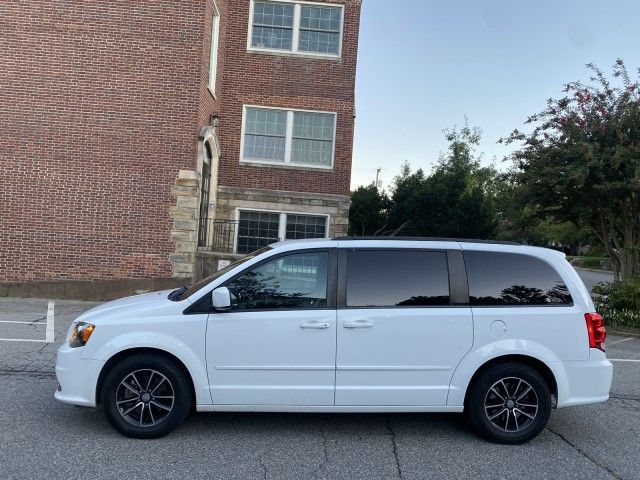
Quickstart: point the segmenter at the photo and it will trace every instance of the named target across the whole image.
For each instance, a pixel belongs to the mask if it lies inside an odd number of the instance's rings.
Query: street
[[[607,478],[640,479],[640,338],[608,336],[608,355],[615,365],[611,399],[608,403],[553,411],[549,427],[537,438],[524,446],[493,445],[475,437],[459,414],[272,414],[234,413],[192,414],[184,425],[166,438],[145,441],[128,439],[115,432],[98,411],[58,403],[53,397],[55,352],[72,320],[95,303],[72,301],[0,298],[0,302],[0,401],[0,475],[2,479],[105,478],[155,478],[278,479],[335,478],[347,479],[496,478]],[[46,343],[47,329],[54,337],[53,343]]]
[[[577,273],[578,272],[586,287],[591,291],[596,284],[600,283],[608,283],[613,281],[613,275],[611,272],[586,269],[576,268]]]

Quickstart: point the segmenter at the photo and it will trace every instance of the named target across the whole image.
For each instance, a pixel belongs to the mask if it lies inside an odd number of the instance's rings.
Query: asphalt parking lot
[[[63,340],[70,321],[95,303],[56,300],[0,298],[0,465],[0,479],[112,478],[119,479],[199,478],[222,479],[286,479],[329,478],[352,479],[499,478],[607,478],[640,479],[640,338],[608,336],[608,355],[615,363],[612,398],[605,404],[553,411],[549,427],[535,440],[524,446],[492,445],[476,437],[458,414],[263,414],[235,413],[193,414],[181,428],[166,438],[144,441],[128,439],[117,434],[95,410],[61,404],[53,399],[55,351]]]

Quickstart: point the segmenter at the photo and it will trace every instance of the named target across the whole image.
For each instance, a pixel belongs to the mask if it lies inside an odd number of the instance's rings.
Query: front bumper
[[[590,357],[588,361],[570,361],[562,362],[566,376],[566,382],[562,389],[558,383],[558,408],[572,406],[583,405],[603,402],[608,400],[612,382],[613,366],[610,361],[606,359],[605,353],[595,349],[591,349],[590,353]]]
[[[84,347],[70,348],[66,342],[57,350],[57,358],[55,370],[58,383],[58,388],[53,396],[61,402],[76,405],[92,407],[96,407],[96,388],[99,375],[101,370],[104,365],[104,361],[82,358]]]

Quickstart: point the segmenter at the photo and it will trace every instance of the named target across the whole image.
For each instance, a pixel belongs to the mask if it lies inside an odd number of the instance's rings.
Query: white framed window
[[[259,210],[237,209],[236,214],[237,225],[234,252],[239,253],[250,253],[272,243],[282,240],[289,239],[328,238],[329,215],[321,214],[305,214],[293,212],[282,212],[266,210]]]
[[[339,4],[318,3],[290,0],[251,0],[250,7],[248,41],[247,50],[337,58],[341,56],[344,16],[344,6]]]
[[[215,97],[216,94],[216,82],[218,58],[219,35],[220,29],[220,14],[215,0],[214,0],[213,5],[212,30],[210,50],[210,60],[208,82],[208,88]]]
[[[336,112],[331,112],[300,110],[292,110],[280,108],[245,105],[243,113],[241,148],[241,162],[260,163],[327,169],[333,168],[336,128]]]

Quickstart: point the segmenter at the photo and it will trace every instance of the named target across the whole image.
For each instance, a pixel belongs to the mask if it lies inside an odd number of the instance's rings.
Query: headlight
[[[85,345],[89,339],[95,328],[94,325],[83,322],[76,322],[71,330],[71,334],[69,338],[69,346],[73,348],[76,347],[80,347]]]

